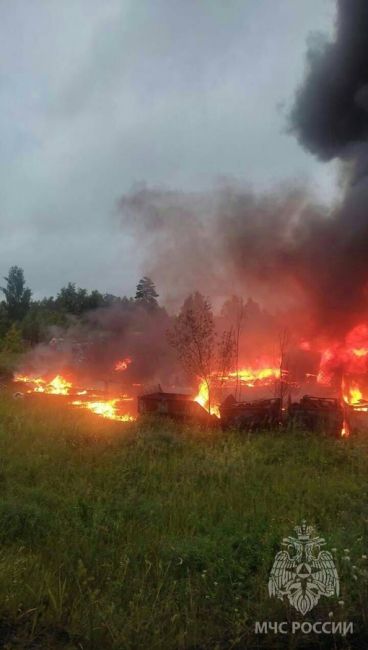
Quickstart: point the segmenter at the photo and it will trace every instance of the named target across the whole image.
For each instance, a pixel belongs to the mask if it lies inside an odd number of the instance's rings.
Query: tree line
[[[70,322],[70,318],[81,319],[88,312],[104,307],[108,307],[115,304],[127,309],[131,309],[137,306],[142,306],[148,310],[158,308],[158,294],[152,280],[144,276],[138,283],[135,297],[121,297],[107,293],[103,294],[97,290],[88,291],[71,282],[61,289],[55,297],[49,297],[38,300],[33,299],[31,289],[27,287],[23,269],[17,266],[12,266],[4,280],[4,285],[0,289],[3,295],[3,299],[0,303],[0,346],[11,352],[19,352],[28,347],[48,340],[50,327],[54,325],[62,327],[66,327]]]

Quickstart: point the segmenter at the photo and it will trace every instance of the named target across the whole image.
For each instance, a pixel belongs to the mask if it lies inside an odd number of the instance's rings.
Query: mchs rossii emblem
[[[271,570],[268,585],[269,595],[278,597],[282,601],[286,595],[291,605],[303,615],[316,606],[321,596],[331,597],[339,594],[339,579],[333,558],[330,552],[320,549],[326,543],[324,539],[314,535],[314,529],[303,521],[301,526],[295,527],[296,537],[285,537],[282,543],[286,548],[276,554],[273,566]]]

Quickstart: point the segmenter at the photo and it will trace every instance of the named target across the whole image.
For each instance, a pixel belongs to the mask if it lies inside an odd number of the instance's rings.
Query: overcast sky
[[[131,295],[142,270],[138,253],[122,228],[116,208],[119,197],[137,183],[187,190],[210,189],[219,177],[231,177],[260,189],[291,179],[305,179],[328,201],[335,193],[335,166],[320,163],[301,149],[293,137],[285,133],[286,115],[296,89],[303,76],[307,36],[312,32],[333,33],[335,8],[333,0],[0,0],[0,217],[1,223],[0,276],[14,263],[24,268],[27,281],[37,297],[54,294],[70,280],[86,288]]]

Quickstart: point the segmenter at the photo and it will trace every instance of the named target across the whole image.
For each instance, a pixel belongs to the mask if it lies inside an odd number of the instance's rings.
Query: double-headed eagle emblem
[[[326,543],[324,539],[318,536],[313,536],[315,530],[304,521],[301,526],[295,528],[297,536],[284,538],[282,544],[287,548],[277,553],[270,574],[268,585],[269,595],[278,597],[282,601],[286,595],[292,606],[304,615],[316,606],[321,596],[339,596],[339,580],[336,568],[331,553],[325,550],[320,550]]]

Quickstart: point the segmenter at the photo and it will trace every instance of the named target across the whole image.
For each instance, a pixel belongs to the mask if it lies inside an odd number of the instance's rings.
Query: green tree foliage
[[[31,300],[31,290],[25,286],[24,273],[22,269],[12,265],[6,278],[6,286],[0,289],[4,294],[5,298],[0,304],[0,346],[3,350],[5,337],[7,347],[20,349],[20,342],[32,345],[48,340],[50,336],[50,326],[56,325],[62,328],[70,325],[70,315],[76,323],[86,321],[86,314],[102,307],[107,308],[112,306],[130,314],[130,318],[134,317],[134,312],[140,313],[141,306],[151,310],[153,316],[159,316],[161,311],[163,321],[167,317],[166,312],[159,307],[157,300],[158,295],[153,282],[147,277],[141,279],[138,285],[135,298],[119,297],[109,293],[102,294],[96,290],[90,291],[77,287],[75,283],[70,282],[60,290],[56,297],[46,297],[40,300]],[[97,316],[93,326],[100,327]],[[93,316],[89,313],[88,318],[93,320]],[[17,329],[11,327],[15,322]],[[167,329],[165,324],[163,332]]]
[[[5,302],[1,302],[0,305],[0,339],[4,337],[8,329],[9,329],[10,323],[6,307]]]
[[[31,290],[25,286],[24,270],[17,266],[12,266],[9,271],[8,276],[4,278],[6,282],[6,287],[0,287],[5,296],[5,305],[8,317],[10,321],[21,321],[29,310],[31,298]]]
[[[154,309],[158,307],[158,303],[157,299],[159,296],[156,290],[154,282],[148,277],[144,276],[138,283],[136,290],[135,300],[142,306],[149,309]]]
[[[60,290],[55,301],[55,306],[62,311],[75,315],[80,315],[84,312],[95,309],[104,305],[104,298],[96,289],[90,293],[85,289],[77,288],[75,284],[69,282],[68,285]]]
[[[32,305],[30,309],[21,324],[21,328],[22,334],[25,340],[32,344],[36,344],[40,342],[43,337],[44,325],[42,317],[42,312],[36,308],[37,306]]]
[[[14,322],[7,332],[4,338],[2,347],[4,351],[12,353],[20,353],[24,351],[24,345],[20,328]]]
[[[49,306],[43,301],[38,302],[33,302],[27,314],[20,324],[23,339],[32,345],[39,343],[48,339],[50,326],[55,325],[62,327],[67,326],[68,322],[67,316],[64,312],[58,311],[55,307]]]

